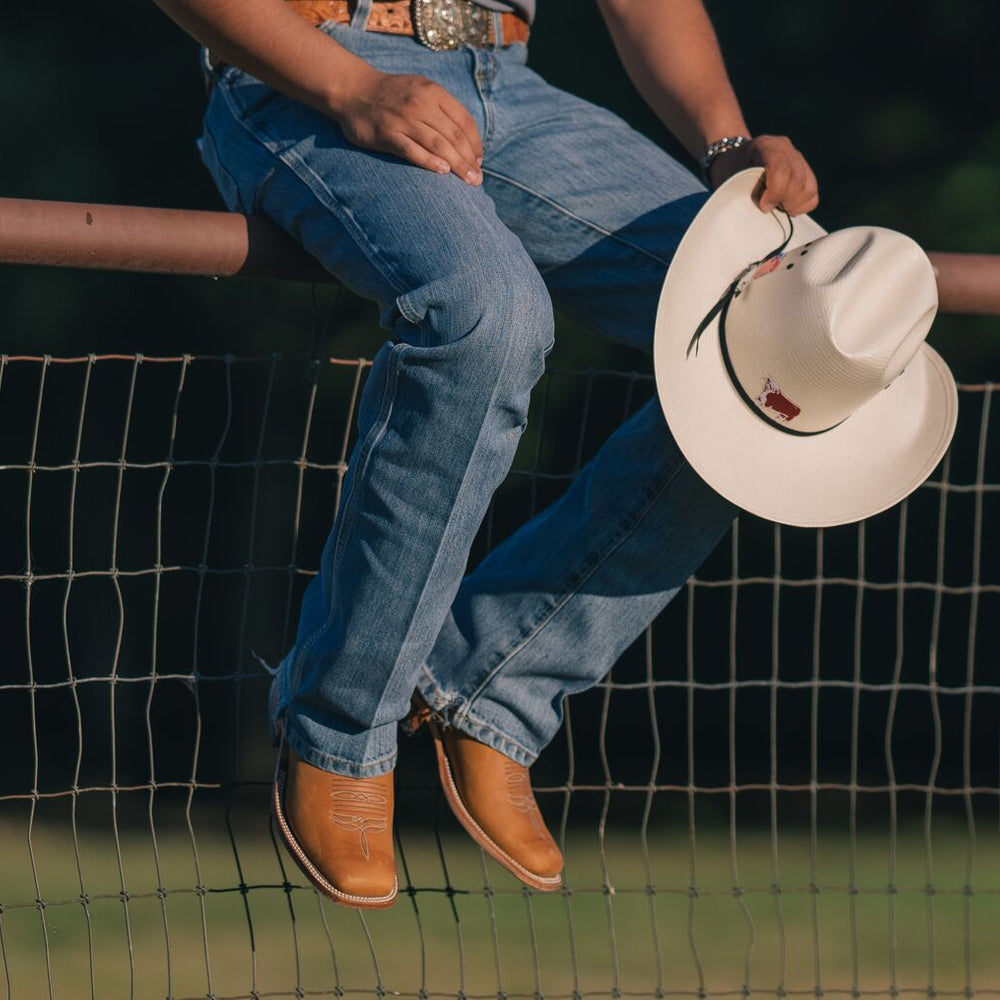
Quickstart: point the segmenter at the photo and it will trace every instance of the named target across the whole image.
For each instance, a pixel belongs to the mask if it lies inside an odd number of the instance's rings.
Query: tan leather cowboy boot
[[[434,741],[440,778],[446,799],[457,819],[474,840],[491,856],[523,882],[539,891],[555,891],[562,887],[563,856],[545,825],[533,793],[527,768],[469,736],[442,723],[416,695],[413,710],[403,726],[412,733],[425,722]]]
[[[336,903],[357,908],[386,908],[395,901],[398,890],[393,844],[393,776],[391,772],[374,778],[358,779],[330,773],[306,763],[282,739],[273,791],[273,806],[280,834],[288,850],[310,882],[322,893]]]

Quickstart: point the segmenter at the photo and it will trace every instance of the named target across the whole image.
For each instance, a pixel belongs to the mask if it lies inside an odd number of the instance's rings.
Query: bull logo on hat
[[[762,392],[756,397],[756,402],[763,410],[767,411],[782,422],[790,422],[801,412],[800,408],[784,396],[780,387],[772,378],[767,376]]]

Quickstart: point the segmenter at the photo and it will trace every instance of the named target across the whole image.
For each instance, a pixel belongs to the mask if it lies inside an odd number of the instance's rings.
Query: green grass
[[[249,893],[220,891],[240,884],[236,858],[219,811],[199,806],[193,817],[196,852],[180,813],[156,812],[159,877],[149,827],[123,826],[120,842],[121,870],[130,899],[123,903],[118,851],[108,817],[80,828],[78,843],[88,906],[82,906],[72,826],[47,814],[35,821],[29,851],[27,804],[6,808],[0,820],[2,941],[12,998],[48,997],[49,972],[55,998],[83,998],[96,997],[206,997],[295,996],[296,984],[305,992],[392,993],[568,995],[579,992],[668,993],[705,989],[712,993],[799,991],[862,991],[1000,989],[1000,846],[995,825],[981,825],[971,863],[966,827],[937,819],[930,846],[936,894],[927,894],[927,851],[921,826],[902,827],[893,853],[885,826],[866,828],[859,839],[855,894],[849,893],[849,840],[843,828],[820,830],[815,857],[816,892],[811,892],[809,831],[790,827],[773,844],[767,830],[739,829],[734,856],[726,829],[700,823],[695,850],[697,895],[690,894],[688,830],[675,824],[650,828],[649,865],[657,892],[649,895],[642,847],[637,830],[609,830],[602,853],[597,831],[572,833],[566,846],[568,894],[528,895],[448,823],[443,853],[454,896],[449,897],[437,842],[429,829],[405,829],[401,839],[409,877],[421,891],[390,909],[365,916],[321,901],[271,843],[264,809],[242,809],[234,820],[238,858]],[[895,854],[895,892],[888,891],[891,854]],[[45,908],[34,905],[36,871]],[[284,892],[282,864],[296,890]],[[733,893],[735,857],[742,894]],[[973,895],[963,893],[970,862]],[[0,997],[8,995],[0,972]]]

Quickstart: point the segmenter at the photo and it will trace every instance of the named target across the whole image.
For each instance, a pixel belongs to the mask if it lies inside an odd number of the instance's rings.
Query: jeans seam
[[[503,742],[509,744],[531,759],[535,759],[538,754],[492,724],[485,721],[479,716],[471,711],[462,715],[462,723],[470,723],[487,731],[499,738]]]
[[[214,159],[220,170],[228,179],[234,192],[237,204],[237,210],[246,212],[246,208],[240,187],[236,179],[231,172],[225,165],[222,160],[219,143],[214,132],[206,120],[204,124],[204,132],[211,142],[212,146]]]
[[[482,63],[482,58],[477,50],[472,50],[473,70],[474,85],[482,106],[484,115],[484,127],[481,139],[485,151],[488,146],[494,130],[493,112],[483,87],[483,82],[480,72],[480,67]]]
[[[495,381],[488,405],[492,406],[498,391],[508,371],[513,348],[510,338],[506,338],[507,348],[499,375]],[[442,532],[442,539],[452,523],[459,505],[458,499],[469,479],[470,462],[465,466],[456,496],[456,500],[453,504]],[[439,543],[428,575],[415,606],[418,609],[427,591],[428,582],[441,556],[443,545]],[[408,645],[413,623],[418,619],[415,613],[400,645],[400,652]],[[374,716],[377,717],[388,690],[387,685],[375,708]],[[485,423],[485,418],[480,425],[473,452],[482,439]],[[397,656],[396,664],[393,665],[393,671],[400,660]]]
[[[408,349],[408,345],[402,344],[394,346],[390,355],[385,385],[378,415],[372,426],[370,443],[365,442],[358,456],[358,474],[352,483],[351,491],[343,500],[344,518],[339,527],[331,559],[331,577],[335,576],[336,567],[342,548],[341,543],[345,533],[353,525],[354,499],[357,494],[357,482],[367,467],[371,454],[385,433],[393,410],[395,388],[399,364],[398,358]],[[335,601],[331,601],[331,608],[323,624],[301,647],[294,659],[291,672],[294,676],[303,658],[329,630],[334,616]]]
[[[381,252],[367,239],[361,226],[357,223],[349,209],[338,202],[334,193],[324,180],[307,162],[290,149],[277,154],[278,158],[293,174],[316,194],[315,187],[294,168],[293,163],[299,164],[303,170],[316,180],[316,184],[328,195],[328,200],[320,198],[321,203],[340,218],[341,223],[354,234],[355,241],[366,249],[366,255],[372,264],[393,287],[402,295],[408,290],[389,262],[383,259]]]
[[[646,249],[623,238],[619,235],[605,228],[590,220],[583,218],[551,198],[514,179],[490,169],[483,167],[482,171],[485,175],[516,188],[547,205],[566,217],[600,234],[604,237],[612,240],[639,254],[649,258],[664,268],[668,267],[669,262]]]
[[[295,155],[291,149],[280,152],[273,150],[265,135],[240,114],[227,89],[223,88],[222,93],[234,121],[271,156],[289,170],[293,176],[309,189],[320,204],[342,224],[369,262],[400,296],[407,291],[405,284],[396,273],[394,268],[370,242],[346,205],[341,204],[330,187],[300,156]]]
[[[452,700],[447,692],[440,685],[425,663],[421,667],[420,674],[424,678],[424,682],[422,694],[432,710],[447,711],[448,702]],[[470,711],[463,715],[463,721],[467,721],[494,735],[504,742],[514,747],[527,757],[533,760],[537,757],[537,753],[480,716]],[[428,699],[425,692],[430,688],[436,697]]]
[[[503,657],[465,700],[465,708],[459,712],[459,717],[463,719],[468,717],[476,700],[480,697],[485,689],[499,674],[556,616],[580,590],[583,585],[588,581],[635,530],[657,501],[685,467],[686,463],[682,461],[677,464],[672,473],[660,487],[651,493],[648,500],[638,509],[636,514],[607,548],[601,557],[594,565],[559,602],[552,607],[547,615],[514,643]]]

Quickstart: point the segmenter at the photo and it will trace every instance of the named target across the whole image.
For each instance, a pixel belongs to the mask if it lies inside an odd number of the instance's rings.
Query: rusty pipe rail
[[[946,313],[965,314],[1000,315],[1000,255],[969,254],[933,251],[927,253],[935,269],[939,295],[939,310]]]
[[[265,218],[221,212],[163,209],[0,198],[0,263],[21,264],[182,275],[264,278],[309,282],[331,282],[335,280],[312,256]],[[941,312],[1000,315],[1000,255],[929,252],[938,280]]]
[[[0,198],[0,263],[36,265],[195,276],[269,278],[310,282],[331,282],[335,280],[313,257],[265,218],[222,212],[162,209]]]

